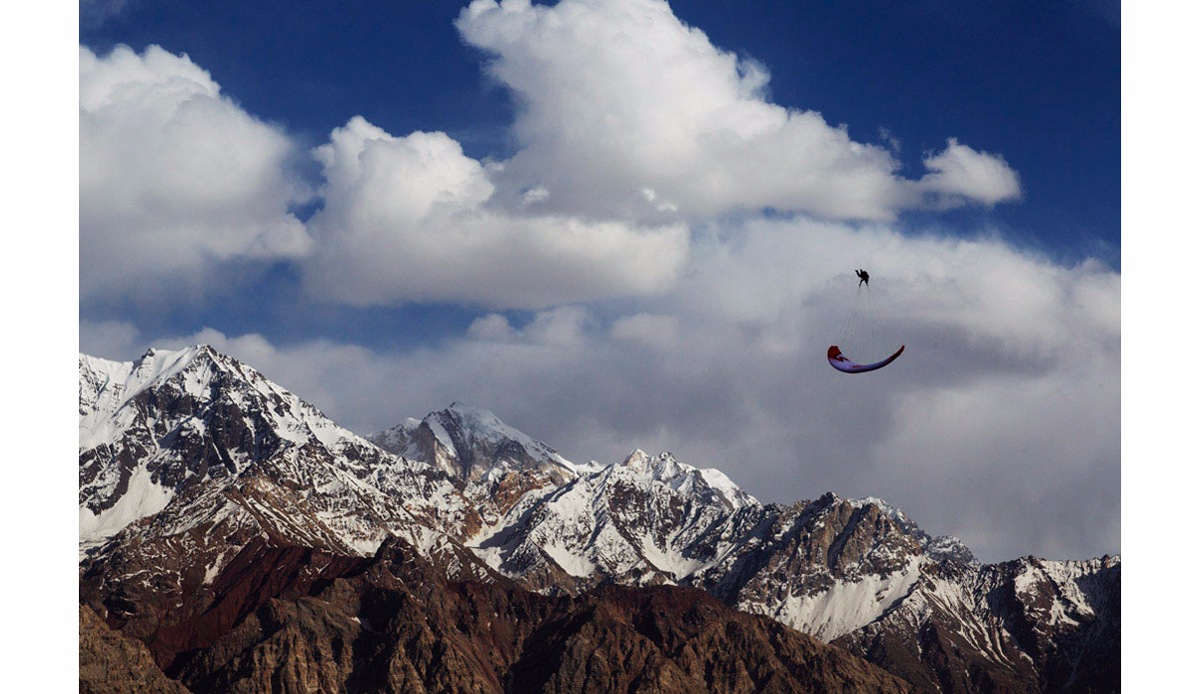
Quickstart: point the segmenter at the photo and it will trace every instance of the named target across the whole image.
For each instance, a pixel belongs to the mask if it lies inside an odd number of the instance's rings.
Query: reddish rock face
[[[81,694],[120,694],[133,691],[145,694],[188,694],[188,689],[178,682],[167,677],[156,664],[149,650],[142,642],[113,630],[90,607],[79,605],[79,677]]]
[[[151,650],[94,620],[93,630],[131,645],[137,651],[121,662],[166,687],[181,685],[191,692],[365,691],[396,692],[528,692],[575,693],[660,692],[664,694],[819,691],[900,693],[914,691],[910,685],[838,648],[824,644],[763,617],[734,612],[701,590],[671,587],[629,588],[606,586],[573,598],[553,598],[526,591],[502,580],[493,583],[451,582],[402,541],[386,544],[373,559],[341,557],[302,548],[247,547],[213,583],[214,600],[197,616],[159,628],[150,639]],[[94,662],[107,653],[91,640],[81,640],[81,661]],[[92,673],[87,686],[104,692],[102,678]],[[150,651],[176,681],[166,678],[150,659]]]
[[[148,643],[159,665],[169,670],[178,653],[206,648],[270,599],[296,599],[337,578],[359,571],[368,560],[330,554],[309,548],[294,547],[270,548],[260,541],[246,546],[224,570],[212,585],[214,597],[209,608],[195,618],[172,623],[156,630]]]

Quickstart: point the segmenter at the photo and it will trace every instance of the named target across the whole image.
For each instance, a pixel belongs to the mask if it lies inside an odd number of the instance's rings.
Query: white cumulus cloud
[[[522,215],[493,210],[486,205],[494,189],[484,165],[464,154],[460,145],[443,133],[415,132],[403,137],[392,136],[358,116],[333,132],[329,143],[316,150],[324,169],[324,208],[309,222],[321,248],[305,262],[308,291],[319,299],[361,306],[426,301],[448,301],[499,308],[541,308],[561,303],[658,292],[670,284],[688,257],[688,234],[684,225],[639,226],[617,221],[592,221],[565,215]]]
[[[188,58],[151,45],[140,55],[120,45],[103,58],[82,46],[80,50],[79,138],[80,158],[80,292],[85,299],[129,298],[140,300],[162,291],[180,294],[204,288],[221,262],[243,259],[293,258],[305,254],[312,244],[303,225],[287,208],[308,195],[288,165],[296,149],[284,132],[251,116],[221,92],[218,83]]]
[[[960,143],[954,138],[948,138],[946,149],[939,153],[931,154],[924,159],[924,166],[931,172],[920,179],[917,185],[921,192],[932,199],[932,204],[937,207],[955,207],[972,200],[987,205],[1019,198],[1021,191],[1018,176],[999,156],[980,152]]]
[[[767,101],[764,89],[770,77],[765,66],[714,46],[703,31],[680,22],[664,0],[564,0],[554,5],[534,5],[526,0],[474,0],[455,22],[465,41],[489,53],[488,72],[517,95],[520,108],[514,130],[522,149],[508,162],[499,178],[498,196],[514,205],[521,190],[547,189],[547,208],[599,215],[651,216],[676,212],[693,217],[743,209],[771,208],[845,219],[891,219],[902,209],[930,206],[947,207],[976,202],[990,204],[1015,196],[1008,180],[1016,177],[1003,160],[956,144],[925,162],[933,173],[918,182],[898,176],[900,165],[888,148],[853,141],[845,127],[828,124],[818,112],[785,108]]]

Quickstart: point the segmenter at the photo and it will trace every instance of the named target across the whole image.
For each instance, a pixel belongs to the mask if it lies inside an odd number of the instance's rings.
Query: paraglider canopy
[[[835,369],[847,373],[861,373],[871,371],[882,368],[898,358],[905,348],[903,344],[894,354],[883,360],[872,364],[859,364],[851,360],[844,356],[838,346],[834,345],[829,347],[828,354],[828,359],[830,363]]]

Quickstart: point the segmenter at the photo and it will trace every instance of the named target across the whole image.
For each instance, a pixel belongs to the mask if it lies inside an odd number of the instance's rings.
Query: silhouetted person
[[[860,287],[865,283],[869,288],[869,274],[864,270],[859,269],[855,271],[857,275],[860,279]]]

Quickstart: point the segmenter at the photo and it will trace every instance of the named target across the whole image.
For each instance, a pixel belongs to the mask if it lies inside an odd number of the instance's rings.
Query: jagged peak
[[[910,520],[904,512],[883,499],[873,496],[866,496],[868,497],[846,499],[850,504],[856,508],[860,508],[869,505],[873,505],[886,515],[893,520],[901,522],[910,522]]]
[[[244,377],[258,372],[246,366],[233,357],[222,353],[207,344],[201,343],[177,349],[149,348],[135,361],[122,363],[129,364],[128,371],[136,381],[145,386],[160,384],[183,372],[193,368],[213,368],[224,371],[236,371]]]
[[[869,496],[864,498],[849,500],[858,507],[873,505],[899,526],[903,532],[916,538],[920,543],[923,551],[931,558],[938,561],[953,561],[974,564],[978,563],[978,559],[962,540],[952,535],[931,536],[906,514],[898,508],[878,497]]]
[[[627,477],[631,476],[643,483],[661,483],[679,492],[689,494],[704,488],[710,489],[725,500],[730,507],[735,508],[748,504],[758,503],[756,499],[744,491],[722,472],[714,468],[701,469],[688,464],[679,462],[670,452],[662,452],[653,457],[639,448],[633,450],[622,462],[612,467]]]
[[[699,472],[697,468],[677,461],[670,452],[662,452],[657,455],[651,455],[639,448],[632,451],[617,467],[623,469],[627,469],[651,479],[669,483],[680,477]]]
[[[200,344],[173,350],[151,347],[139,358],[130,362],[109,360],[80,353],[79,365],[81,378],[85,372],[90,372],[98,387],[95,394],[98,398],[111,382],[121,384],[121,394],[114,393],[109,395],[112,408],[118,408],[142,391],[163,384],[197,364],[224,370],[237,368],[237,361],[220,354],[207,345]]]
[[[979,564],[978,559],[962,540],[954,536],[948,535],[943,535],[931,539],[924,543],[924,550],[929,557],[941,561],[956,561],[969,564]]]
[[[118,362],[80,355],[80,446],[83,450],[105,442],[120,434],[129,415],[122,415],[124,424],[119,425],[106,419],[116,416],[142,393],[169,385],[181,392],[202,401],[224,397],[226,393],[256,391],[262,398],[287,400],[292,411],[286,416],[274,411],[269,417],[276,420],[284,438],[304,438],[310,433],[325,444],[344,439],[365,441],[335,423],[314,406],[252,368],[202,342],[178,349],[149,348],[134,362]]]
[[[843,503],[849,504],[854,510],[872,507],[892,521],[900,533],[910,536],[916,539],[925,553],[932,559],[940,561],[947,560],[973,564],[978,564],[978,559],[962,540],[954,536],[948,535],[933,537],[901,510],[883,499],[873,496],[858,498],[843,498],[832,491],[828,491],[812,503],[822,512]]]
[[[206,357],[210,359],[225,360],[233,358],[219,352],[206,343],[199,343],[176,349],[167,349],[150,346],[136,362],[140,363],[146,360],[167,360],[182,363],[189,363],[199,357]]]
[[[848,497],[843,498],[834,491],[827,491],[818,498],[815,503],[822,507],[831,507],[843,503],[849,504],[852,508],[857,509],[872,506],[892,520],[903,525],[916,527],[915,523],[902,511],[882,498],[870,496],[860,498]]]
[[[626,466],[649,466],[656,467],[673,464],[680,467],[690,469],[694,469],[692,466],[679,462],[671,452],[663,451],[656,455],[652,455],[640,448],[634,448],[622,461],[619,465]]]
[[[650,457],[646,452],[639,448],[630,452],[622,462],[620,466],[629,467],[645,467],[649,465]]]
[[[513,469],[513,463],[519,468],[537,468],[553,470],[553,475],[569,477],[594,470],[595,466],[572,463],[546,444],[505,423],[490,410],[455,400],[447,408],[429,413],[420,420],[410,418],[388,429],[368,435],[368,440],[396,454],[438,466],[452,475],[469,482],[481,479],[491,479]]]
[[[532,442],[536,440],[505,423],[491,411],[484,408],[472,406],[456,400],[446,409],[430,413],[425,419],[451,420],[460,423],[464,428],[469,436],[473,436],[493,439],[498,437],[511,438],[525,444],[525,438]]]

